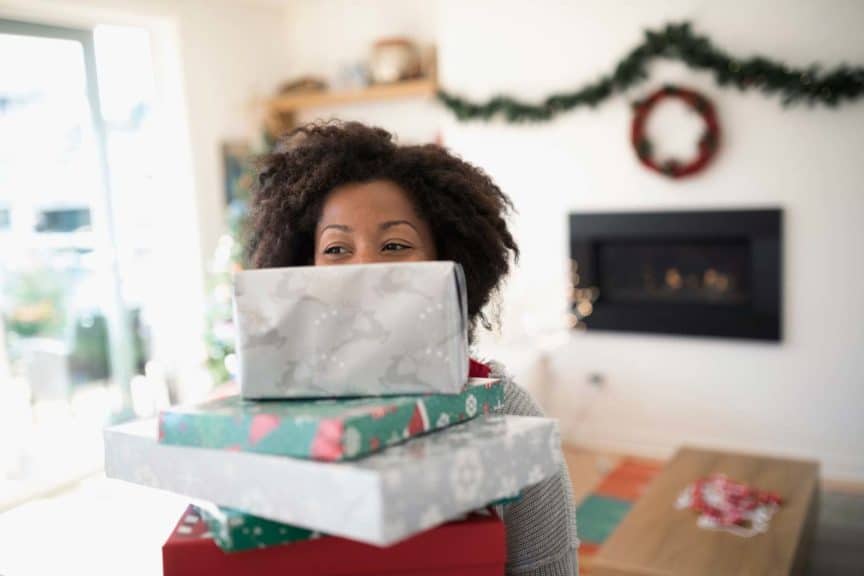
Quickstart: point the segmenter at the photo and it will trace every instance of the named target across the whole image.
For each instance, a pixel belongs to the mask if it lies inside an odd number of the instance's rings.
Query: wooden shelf
[[[437,90],[437,84],[434,79],[426,78],[419,79],[390,84],[373,85],[360,89],[341,91],[327,91],[300,93],[273,98],[269,103],[272,111],[280,113],[286,113],[311,108],[406,98],[433,97]]]

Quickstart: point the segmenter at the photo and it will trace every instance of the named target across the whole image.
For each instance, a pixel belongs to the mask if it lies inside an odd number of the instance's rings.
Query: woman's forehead
[[[415,225],[419,218],[408,194],[396,184],[385,180],[378,180],[370,182],[344,185],[332,190],[325,199],[318,224],[319,229],[335,225],[352,228],[359,224],[378,227],[388,223],[390,228],[399,222]]]

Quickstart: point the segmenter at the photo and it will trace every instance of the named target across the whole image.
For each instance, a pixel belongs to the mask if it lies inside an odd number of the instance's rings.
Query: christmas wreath
[[[631,132],[631,140],[640,162],[650,169],[672,178],[682,178],[699,172],[711,161],[717,149],[719,141],[719,127],[714,107],[708,99],[695,91],[674,86],[665,86],[652,94],[646,99],[635,103]],[[685,163],[675,159],[660,159],[655,157],[652,144],[645,133],[645,126],[648,118],[658,103],[669,98],[677,98],[686,104],[701,117],[705,125],[705,130],[699,140],[697,156]]]

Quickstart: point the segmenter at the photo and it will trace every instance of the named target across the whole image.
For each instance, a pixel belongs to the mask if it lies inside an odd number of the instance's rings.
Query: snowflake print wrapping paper
[[[363,459],[344,462],[324,462],[254,453],[169,445],[158,442],[158,423],[153,419],[123,424],[105,430],[106,473],[109,477],[159,488],[277,522],[378,545],[388,545],[500,499],[551,476],[559,471],[557,421],[545,418],[487,415],[411,440]]]

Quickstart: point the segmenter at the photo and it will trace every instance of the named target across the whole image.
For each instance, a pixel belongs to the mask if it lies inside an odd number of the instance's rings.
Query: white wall
[[[864,299],[864,261],[859,253],[864,245],[864,163],[864,104],[859,102],[836,110],[799,108],[783,109],[775,98],[716,87],[710,77],[667,62],[653,67],[651,79],[632,93],[633,98],[669,80],[695,87],[714,100],[722,124],[723,144],[715,163],[700,177],[675,183],[640,168],[628,143],[631,98],[615,97],[597,109],[573,112],[552,123],[530,127],[448,122],[444,140],[456,151],[485,168],[512,197],[520,213],[515,222],[524,257],[505,294],[504,341],[518,342],[561,331],[567,288],[567,212],[582,211],[778,206],[785,210],[784,342],[777,345],[741,341],[592,333],[566,338],[552,348],[550,388],[543,396],[548,409],[560,418],[572,441],[606,449],[665,455],[682,443],[819,458],[827,476],[864,480]],[[545,1],[537,2],[444,0],[440,5],[438,32],[442,85],[478,99],[500,92],[531,98],[584,83],[605,72],[641,38],[641,29],[688,18],[722,48],[738,55],[763,54],[801,66],[812,62],[864,64],[864,45],[860,33],[864,3],[852,1],[811,2],[806,0],[735,3],[683,0],[659,2]],[[604,374],[607,385],[597,393],[586,384],[590,373]]]

